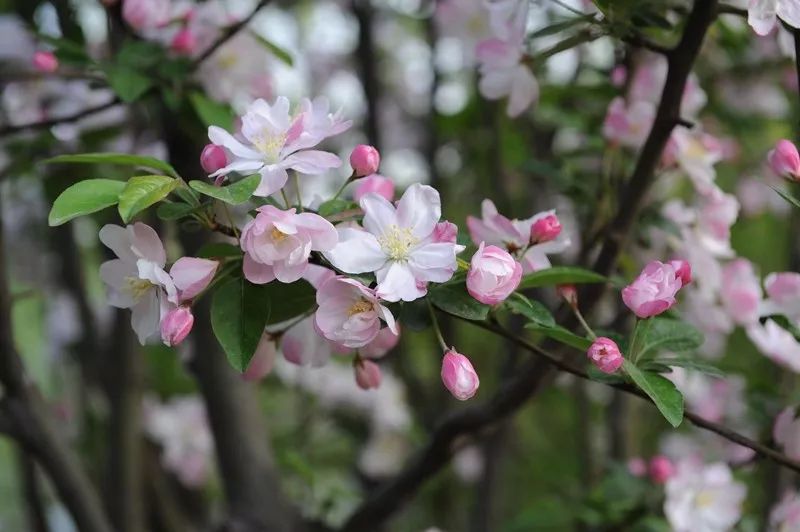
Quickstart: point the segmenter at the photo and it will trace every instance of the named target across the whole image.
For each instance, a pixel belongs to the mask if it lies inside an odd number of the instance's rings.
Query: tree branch
[[[7,125],[0,128],[0,138],[18,133],[22,131],[48,129],[57,125],[75,122],[111,108],[122,102],[117,98],[106,103],[93,107],[88,108],[64,117],[57,118],[19,125]]]

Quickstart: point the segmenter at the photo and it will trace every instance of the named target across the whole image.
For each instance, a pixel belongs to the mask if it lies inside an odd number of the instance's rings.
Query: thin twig
[[[730,5],[723,4],[719,4],[716,10],[717,14],[730,14],[739,16],[744,18],[748,18],[748,10]]]
[[[32,131],[51,128],[57,125],[75,122],[113,107],[122,102],[117,98],[106,103],[77,112],[68,116],[19,125],[8,125],[0,128],[0,138],[28,130]]]
[[[637,33],[633,33],[622,38],[622,41],[633,46],[646,49],[665,56],[669,56],[673,51],[673,49],[656,43]]]

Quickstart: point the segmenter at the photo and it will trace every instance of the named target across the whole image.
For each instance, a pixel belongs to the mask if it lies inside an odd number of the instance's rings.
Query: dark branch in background
[[[374,30],[374,11],[370,0],[353,0],[352,10],[359,23],[359,37],[357,51],[358,66],[367,106],[367,115],[364,123],[368,142],[377,149],[381,150],[381,143],[379,123],[379,111],[380,89],[377,71],[377,60],[373,38]]]
[[[11,319],[11,308],[7,280],[4,235],[0,215],[0,381],[4,386],[5,396],[0,402],[0,411],[13,427],[13,431],[19,442],[36,460],[51,479],[56,491],[81,532],[108,532],[112,530],[103,511],[98,495],[77,458],[63,440],[50,420],[48,408],[38,391],[28,377],[13,342]]]
[[[20,445],[17,454],[23,503],[30,532],[48,532],[49,530],[45,510],[42,499],[41,484],[38,474],[35,462],[26,449]]]
[[[17,125],[7,125],[0,128],[0,138],[24,131],[30,131],[48,129],[57,125],[72,123],[109,109],[122,102],[117,98],[106,103],[77,112],[67,116],[25,124]]]
[[[662,55],[667,56],[672,52],[671,48],[655,43],[643,36],[637,33],[633,33],[622,38],[622,41],[633,46],[643,48]]]
[[[195,72],[203,62],[216,52],[220,47],[233,37],[248,24],[249,24],[256,15],[261,9],[269,4],[271,0],[260,0],[256,6],[247,17],[232,25],[225,29],[221,36],[208,48],[194,60],[190,73]]]
[[[748,10],[729,5],[723,4],[719,4],[717,7],[717,14],[729,14],[739,16],[744,18],[748,18]]]

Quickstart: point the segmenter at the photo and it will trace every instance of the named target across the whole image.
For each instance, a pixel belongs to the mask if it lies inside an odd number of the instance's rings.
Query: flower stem
[[[581,325],[593,341],[594,341],[598,338],[592,329],[588,324],[584,318],[582,314],[576,305],[570,305],[576,317]]]
[[[350,182],[350,181],[349,177],[342,185],[331,200],[332,201],[337,200],[346,187]]]
[[[301,191],[300,184],[299,175],[296,171],[292,173],[295,185],[296,193],[298,204],[298,208],[299,212],[304,212],[304,208],[303,208]]]
[[[443,350],[443,351],[447,351],[448,347],[444,339],[437,321],[434,309],[430,301],[427,298],[426,300],[432,320],[432,325],[436,336],[439,343]]]
[[[229,210],[227,203],[222,202],[223,209],[234,233],[234,235],[238,243],[240,244],[240,235],[238,229],[235,224],[232,216]]]
[[[285,208],[288,210],[292,206],[290,201],[289,200],[287,195],[285,189],[281,189],[281,194],[283,199],[285,203]]]

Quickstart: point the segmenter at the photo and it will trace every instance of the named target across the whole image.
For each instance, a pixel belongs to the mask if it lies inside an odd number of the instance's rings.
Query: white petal
[[[255,196],[266,197],[277,192],[286,185],[288,178],[287,170],[284,167],[276,165],[269,165],[262,168],[259,172],[261,176],[261,182],[254,193]]]
[[[432,187],[415,183],[408,188],[398,203],[396,214],[397,225],[402,229],[411,229],[413,235],[420,239],[428,237],[433,231],[441,216],[441,200],[438,192]]]
[[[146,293],[132,309],[131,324],[133,329],[137,335],[141,345],[145,345],[147,339],[153,335],[158,329],[160,318],[160,307],[158,293],[155,289]]]
[[[282,162],[285,167],[293,169],[301,173],[314,175],[322,173],[331,168],[337,168],[341,166],[341,159],[337,156],[328,152],[317,150],[306,150],[286,157]]]
[[[134,264],[138,258],[131,249],[131,235],[125,227],[109,224],[100,229],[99,236],[100,241],[110,249],[123,261],[127,263]]]
[[[154,263],[163,268],[166,263],[166,253],[163,244],[155,230],[151,227],[143,223],[138,222],[129,227],[129,231],[132,236],[132,250],[139,258],[147,260]]]
[[[406,301],[413,301],[425,295],[426,290],[422,290],[418,287],[417,282],[409,267],[405,264],[397,262],[393,262],[388,269],[385,269],[380,272],[379,283],[376,288],[376,296],[387,301],[394,302],[401,300]]]
[[[538,100],[539,90],[538,84],[533,74],[525,65],[519,65],[515,71],[508,102],[507,113],[509,117],[517,117]]]
[[[246,159],[257,160],[262,159],[262,155],[258,152],[245,146],[233,137],[230,133],[219,127],[215,126],[209,126],[208,131],[208,136],[212,143],[225,147],[234,155]]]
[[[395,207],[384,197],[376,193],[368,193],[363,196],[359,202],[361,207],[364,211],[363,225],[366,230],[375,235],[381,235],[387,227],[397,224]]]
[[[264,166],[264,162],[260,160],[245,159],[241,159],[235,161],[223,168],[211,174],[210,177],[216,177],[220,175],[226,175],[231,172],[237,172],[245,174],[249,174],[251,172],[255,172]]]
[[[259,263],[252,259],[249,254],[245,254],[243,261],[243,273],[245,278],[252,283],[257,284],[265,284],[270,282],[276,278],[272,266]]]
[[[128,285],[125,277],[136,277],[137,273],[130,263],[126,263],[119,259],[114,259],[101,264],[99,273],[101,278],[107,285],[107,289],[106,294],[109,305],[119,308],[129,308],[136,304],[135,300],[124,290]]]
[[[356,274],[376,271],[384,265],[387,259],[374,235],[367,232],[350,228],[339,229],[339,243],[331,250],[324,253],[325,258],[331,262],[335,267],[345,272]]]

